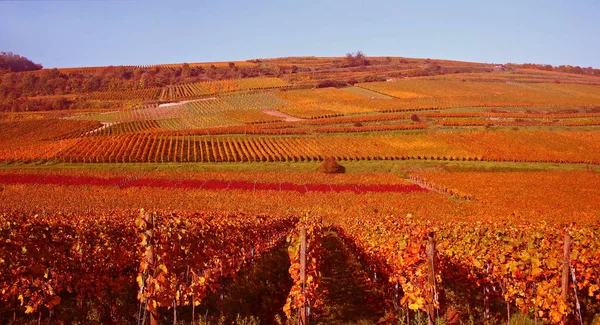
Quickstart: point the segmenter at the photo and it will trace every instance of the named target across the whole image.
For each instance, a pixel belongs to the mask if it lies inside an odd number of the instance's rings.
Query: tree
[[[346,66],[350,67],[359,66],[365,66],[370,64],[363,52],[359,51],[355,52],[357,53],[347,53],[346,56]]]
[[[181,77],[184,78],[189,78],[191,75],[191,71],[190,67],[188,63],[183,63],[182,67],[181,68]]]
[[[37,64],[26,58],[11,52],[0,52],[0,72],[3,70],[17,72],[36,70],[42,69],[42,64]]]
[[[23,93],[27,96],[35,96],[36,94],[37,89],[37,84],[39,80],[39,77],[34,73],[27,73],[23,76],[22,81],[22,85]]]
[[[83,83],[83,87],[84,91],[89,92],[97,91],[100,90],[101,82],[101,78],[97,76],[94,76],[94,77],[86,79]]]
[[[319,171],[325,173],[345,173],[345,167],[339,164],[334,157],[326,157],[324,161],[320,164]]]

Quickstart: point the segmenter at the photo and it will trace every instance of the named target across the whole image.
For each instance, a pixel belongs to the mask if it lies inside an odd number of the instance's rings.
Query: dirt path
[[[324,291],[329,293],[325,296],[325,314],[314,321],[319,324],[374,324],[383,316],[385,304],[384,298],[382,293],[369,285],[369,280],[367,274],[359,262],[344,245],[342,241],[334,232],[327,233],[323,241],[324,250],[324,270],[322,275]]]
[[[289,122],[303,121],[305,119],[298,118],[281,112],[271,109],[265,109],[260,111],[266,114],[273,116],[280,117],[284,118],[284,121]]]
[[[212,324],[219,324],[218,319],[220,315],[224,316],[225,324],[233,324],[237,317],[247,321],[237,322],[244,324],[255,324],[249,321],[253,318],[261,324],[274,325],[278,324],[276,318],[285,319],[283,308],[290,290],[293,283],[288,272],[290,265],[287,249],[287,245],[284,243],[264,255],[254,264],[246,266],[233,280],[225,280],[226,284],[222,291],[223,297],[219,291],[209,296],[196,310],[200,314],[207,315]],[[163,324],[172,324],[171,318]]]
[[[205,98],[193,100],[189,100],[174,102],[159,104],[158,107],[165,107],[174,106],[183,105],[187,103],[190,103],[204,101],[213,100],[217,98],[215,97],[208,97],[210,98]]]

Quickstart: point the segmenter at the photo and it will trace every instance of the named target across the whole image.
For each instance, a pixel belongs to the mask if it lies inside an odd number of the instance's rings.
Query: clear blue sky
[[[396,56],[449,59],[494,63],[529,62],[557,65],[566,64],[600,68],[600,0],[590,0],[450,1],[389,0],[385,1],[310,1],[306,0],[240,1],[213,0],[181,1],[153,0],[137,1],[117,0],[97,1],[0,1],[0,51],[9,51],[23,55],[47,67],[118,65],[139,65],[165,63],[243,60],[254,58],[309,55],[324,56],[340,56],[360,49],[368,56]]]

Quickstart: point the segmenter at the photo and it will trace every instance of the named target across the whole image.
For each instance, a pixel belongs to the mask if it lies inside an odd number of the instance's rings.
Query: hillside
[[[600,71],[582,67],[480,63],[394,57],[365,57],[360,53],[340,57],[298,57],[226,62],[47,69],[31,66],[20,72],[5,70],[0,74],[0,324],[167,324],[307,324],[356,324],[591,324],[600,315]]]
[[[9,93],[9,110],[20,110],[25,104],[25,112],[5,112],[1,119],[0,159],[10,162],[186,162],[322,160],[326,155],[346,160],[388,159],[559,161],[598,163],[600,150],[574,151],[568,155],[559,145],[567,137],[573,137],[573,148],[583,145],[595,146],[600,118],[600,77],[497,65],[425,59],[385,58],[364,58],[358,62],[354,56],[343,58],[325,58],[305,57],[256,60],[229,63],[176,64],[147,67],[109,67],[38,70],[33,72],[6,73],[2,81],[13,80],[16,90]],[[541,134],[549,140],[541,146],[535,139]],[[349,147],[335,145],[340,141],[357,142]],[[475,138],[481,149],[472,142],[465,146],[466,138]],[[431,143],[426,147],[414,146],[424,139]],[[399,132],[408,134],[400,139],[392,137]],[[94,81],[97,87],[87,91],[87,86]],[[52,94],[45,94],[52,86],[57,86]],[[339,134],[353,135],[345,141]],[[510,129],[522,129],[528,131],[516,133]],[[65,104],[73,109],[61,109]]]
[[[589,68],[564,66],[558,67],[530,65],[502,65],[440,60],[391,57],[370,57],[359,60],[352,56],[327,58],[301,57],[270,59],[258,59],[235,62],[189,63],[146,66],[120,66],[50,69],[41,69],[32,71],[14,72],[0,69],[2,80],[0,84],[0,110],[5,112],[58,110],[81,108],[109,108],[134,107],[142,103],[153,103],[202,97],[245,90],[289,86],[293,88],[334,86],[339,87],[360,83],[429,76],[453,75],[461,79],[460,74],[484,74],[474,77],[481,81],[558,82],[578,84],[596,84],[599,71]],[[256,77],[269,79],[251,81]],[[239,80],[237,85],[228,81]],[[20,57],[12,54],[6,58]],[[22,65],[33,64],[25,61]],[[553,72],[552,68],[562,73]]]

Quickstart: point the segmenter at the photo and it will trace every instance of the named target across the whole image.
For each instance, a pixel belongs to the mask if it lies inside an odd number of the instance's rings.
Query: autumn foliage
[[[319,171],[323,173],[331,173],[329,174],[344,173],[345,171],[345,167],[341,165],[337,162],[335,158],[331,157],[326,157],[319,167]]]

